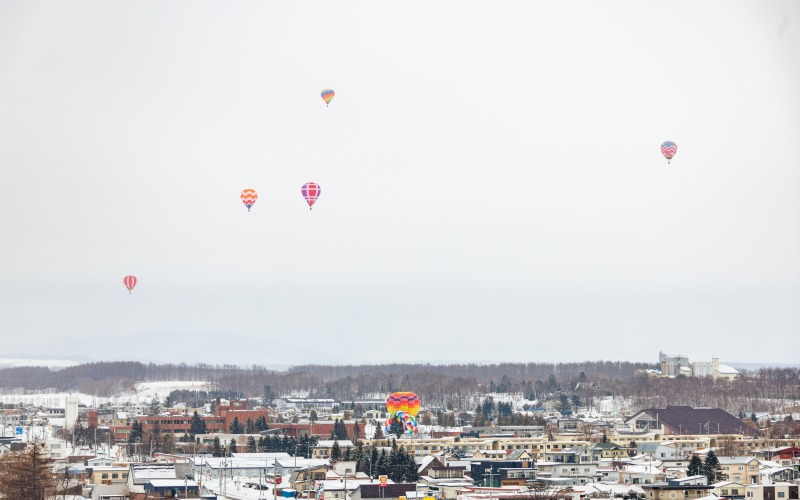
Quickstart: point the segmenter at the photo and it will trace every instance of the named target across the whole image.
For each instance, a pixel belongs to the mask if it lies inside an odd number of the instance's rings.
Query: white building
[[[78,414],[79,398],[72,396],[67,396],[65,403],[65,414],[64,412],[65,421],[64,426],[65,430],[72,430],[73,426],[77,423],[78,418]]]

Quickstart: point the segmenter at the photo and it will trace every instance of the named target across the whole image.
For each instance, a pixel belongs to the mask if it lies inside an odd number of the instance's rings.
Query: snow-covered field
[[[149,403],[154,397],[162,401],[172,390],[208,390],[208,382],[200,381],[158,381],[156,382],[143,382],[136,385],[135,391],[116,395],[112,397],[101,397],[75,392],[41,392],[34,394],[26,394],[19,391],[0,390],[0,402],[10,404],[22,403],[28,405],[56,408],[65,408],[65,397],[72,396],[79,398],[79,404],[91,406],[107,403],[123,404],[128,403]]]
[[[37,359],[13,358],[0,358],[0,368],[7,367],[39,366],[43,366],[51,368],[64,368],[77,365],[77,362],[69,360],[59,360]]]

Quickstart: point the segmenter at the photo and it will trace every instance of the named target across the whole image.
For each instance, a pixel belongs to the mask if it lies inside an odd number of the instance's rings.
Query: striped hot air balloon
[[[123,282],[124,286],[128,289],[129,293],[130,294],[135,286],[136,286],[138,280],[134,275],[124,276]]]
[[[256,191],[252,189],[245,189],[241,192],[240,197],[243,203],[247,208],[249,212],[251,208],[255,203],[258,197]]]
[[[419,412],[421,405],[421,400],[414,392],[396,392],[389,395],[386,402],[386,407],[390,415],[400,412],[415,417]]]
[[[325,89],[321,91],[321,96],[324,101],[325,101],[326,105],[326,108],[330,103],[333,98],[334,98],[335,94],[334,90],[330,89]]]
[[[671,160],[677,152],[677,146],[675,142],[671,141],[666,141],[662,143],[662,144],[660,149],[664,157],[668,160],[668,165]]]
[[[313,182],[308,182],[302,186],[301,191],[302,195],[308,204],[311,209],[313,205],[321,194],[321,187],[317,184]]]

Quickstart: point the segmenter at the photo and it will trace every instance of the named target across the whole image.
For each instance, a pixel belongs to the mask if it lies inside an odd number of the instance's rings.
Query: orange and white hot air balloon
[[[245,189],[241,192],[240,197],[243,203],[247,208],[249,212],[251,208],[255,203],[258,197],[256,191],[252,189]]]

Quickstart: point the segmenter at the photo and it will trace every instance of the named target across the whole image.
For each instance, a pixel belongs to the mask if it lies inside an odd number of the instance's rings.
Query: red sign
[[[282,476],[276,476],[275,480],[275,484],[281,484],[282,480]]]

